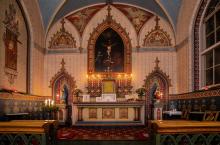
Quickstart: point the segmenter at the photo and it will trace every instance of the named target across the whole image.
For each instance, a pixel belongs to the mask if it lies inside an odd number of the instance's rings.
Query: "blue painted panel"
[[[59,6],[60,2],[62,2],[62,0],[38,0],[39,2],[39,8],[40,6],[41,13],[43,20],[44,28],[46,29],[53,14],[57,7]]]
[[[178,17],[179,11],[181,4],[182,0],[160,0],[162,4],[169,14],[172,20],[174,25],[176,26]]]

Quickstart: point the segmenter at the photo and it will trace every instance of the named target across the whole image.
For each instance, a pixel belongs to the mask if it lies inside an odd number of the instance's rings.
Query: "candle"
[[[47,98],[45,101],[45,106],[47,106]]]
[[[54,106],[54,100],[52,100],[51,103],[52,106]]]
[[[51,100],[49,98],[48,100],[49,104],[48,102],[50,108]]]

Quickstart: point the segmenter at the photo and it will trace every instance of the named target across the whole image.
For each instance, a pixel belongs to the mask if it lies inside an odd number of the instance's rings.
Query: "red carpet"
[[[63,139],[68,140],[146,140],[150,137],[149,136],[147,132],[147,128],[143,127],[73,127],[69,128],[62,128],[58,130],[57,134],[57,138],[63,140]]]

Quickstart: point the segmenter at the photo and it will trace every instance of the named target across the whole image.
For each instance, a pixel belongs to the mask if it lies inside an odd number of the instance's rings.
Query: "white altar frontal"
[[[97,126],[102,125],[143,125],[145,121],[144,120],[144,101],[117,101],[115,102],[76,102],[72,104],[72,125],[93,125]]]

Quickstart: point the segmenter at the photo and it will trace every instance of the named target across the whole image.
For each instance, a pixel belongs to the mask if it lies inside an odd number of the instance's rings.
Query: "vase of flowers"
[[[146,95],[146,89],[143,87],[136,89],[136,91],[135,91],[138,95],[141,100],[142,98],[142,97]]]

